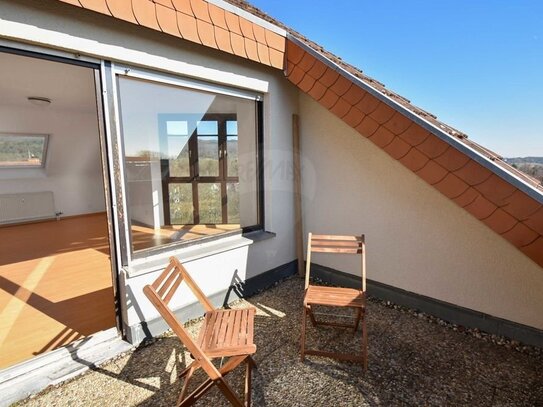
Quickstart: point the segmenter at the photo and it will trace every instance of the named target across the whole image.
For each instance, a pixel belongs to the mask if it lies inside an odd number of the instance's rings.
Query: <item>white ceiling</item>
[[[53,100],[49,108],[72,110],[80,110],[96,111],[96,102],[94,82],[94,74],[92,69],[68,64],[9,54],[0,52],[0,104],[5,105],[29,107],[33,106],[26,98],[30,96],[46,97]]]

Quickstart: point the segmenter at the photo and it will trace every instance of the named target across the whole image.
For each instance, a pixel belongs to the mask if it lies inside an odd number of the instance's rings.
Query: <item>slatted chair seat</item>
[[[175,257],[171,257],[168,266],[153,283],[144,287],[144,293],[188,350],[195,360],[179,375],[184,381],[176,406],[183,407],[192,405],[197,401],[209,390],[216,385],[233,406],[242,407],[251,407],[251,378],[252,368],[257,367],[251,356],[257,351],[253,340],[255,308],[251,308],[231,310],[217,310],[196,284],[183,266]],[[186,283],[207,312],[197,340],[193,339],[176,317],[168,305],[182,282]],[[225,376],[244,362],[246,363],[245,378],[244,403],[226,381]],[[188,384],[194,373],[201,367],[209,377],[191,393],[185,397],[188,388]],[[215,358],[229,358],[219,369],[211,362]]]
[[[305,282],[305,291],[303,303],[303,312],[301,338],[301,360],[303,361],[306,354],[335,358],[341,360],[348,360],[362,363],[367,370],[367,340],[366,317],[366,295],[365,236],[315,235],[309,232],[308,239]],[[361,289],[321,286],[310,284],[311,258],[311,253],[361,254]],[[362,354],[352,353],[342,353],[311,349],[306,349],[306,334],[307,316],[315,327],[320,325],[354,329],[356,333],[361,322],[362,330]],[[346,323],[327,320],[325,321],[317,319],[314,310],[314,306],[337,307],[355,309],[356,315],[353,323]]]
[[[347,288],[336,287],[318,286],[310,285],[308,288],[304,298],[304,306],[311,305],[318,305],[342,307],[365,308],[365,296],[362,290]]]
[[[253,342],[253,334],[254,318],[256,311],[253,307],[244,309],[239,309],[217,310],[206,313],[204,322],[199,334],[197,342],[204,353],[209,357],[221,357],[245,354],[252,354],[256,352],[256,347]]]

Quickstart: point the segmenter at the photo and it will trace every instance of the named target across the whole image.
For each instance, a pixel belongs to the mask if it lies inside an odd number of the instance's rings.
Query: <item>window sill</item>
[[[169,257],[175,256],[183,263],[189,262],[246,246],[275,237],[275,233],[262,230],[242,234],[238,234],[234,236],[227,236],[222,239],[215,240],[199,244],[195,244],[188,247],[174,249],[155,255],[139,258],[133,261],[129,266],[124,268],[129,279],[137,276],[162,270],[167,264]]]

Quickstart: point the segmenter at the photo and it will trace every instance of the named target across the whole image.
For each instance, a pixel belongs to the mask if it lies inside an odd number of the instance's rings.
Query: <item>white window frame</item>
[[[34,165],[31,164],[27,165],[4,165],[0,160],[0,169],[11,169],[9,170],[18,169],[44,169],[47,161],[47,156],[49,140],[50,134],[30,133],[2,132],[0,132],[0,136],[17,138],[18,137],[33,137],[42,138],[44,141],[42,152],[42,159],[39,165]]]

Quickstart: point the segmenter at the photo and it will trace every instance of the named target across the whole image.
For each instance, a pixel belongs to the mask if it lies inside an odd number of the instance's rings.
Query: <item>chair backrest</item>
[[[311,252],[346,254],[361,254],[361,270],[362,288],[363,292],[366,292],[366,282],[365,237],[363,234],[359,236],[331,235],[320,235],[309,233],[308,235],[307,252],[306,265],[305,286],[306,290],[309,285],[311,262]]]
[[[209,300],[197,285],[177,258],[171,257],[168,265],[165,269],[153,283],[144,287],[143,291],[147,297],[177,336],[210,377],[214,380],[222,376],[219,372],[189,334],[170,309],[168,305],[173,296],[183,281],[187,284],[206,311],[211,311],[215,309]]]

